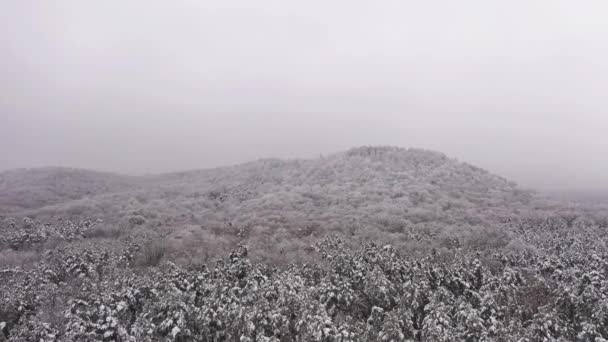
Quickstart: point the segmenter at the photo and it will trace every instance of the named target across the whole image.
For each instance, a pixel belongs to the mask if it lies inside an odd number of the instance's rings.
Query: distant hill
[[[76,169],[53,167],[46,168],[10,170],[0,173],[0,212],[12,212],[27,209],[35,209],[50,205],[57,204],[110,192],[122,191],[132,188],[137,182],[137,178],[107,173]]]
[[[532,193],[519,189],[516,184],[479,168],[450,158],[440,153],[425,150],[390,147],[359,147],[324,158],[312,160],[296,160],[286,161],[274,159],[262,160],[226,168],[170,174],[161,176],[158,183],[183,195],[194,197],[202,191],[218,198],[224,203],[244,204],[265,199],[272,195],[280,197],[282,203],[298,207],[306,203],[326,209],[343,206],[355,208],[384,205],[388,207],[397,206],[405,212],[419,208],[443,211],[462,209],[507,208],[528,204],[533,197]]]
[[[526,211],[536,199],[535,194],[519,189],[514,183],[476,167],[432,151],[391,147],[358,147],[326,157],[310,160],[290,160],[266,159],[228,167],[166,174],[138,178],[79,170],[55,169],[19,170],[0,175],[0,203],[14,213],[42,220],[100,218],[112,226],[131,227],[133,222],[150,232],[160,232],[178,250],[196,251],[212,255],[228,249],[238,235],[260,251],[279,251],[297,258],[316,238],[331,233],[348,236],[353,240],[390,241],[407,249],[413,240],[451,241],[455,235],[467,240],[486,239],[490,231],[472,227],[492,226]],[[493,229],[491,239],[502,239]],[[424,244],[416,243],[417,248],[424,248]]]

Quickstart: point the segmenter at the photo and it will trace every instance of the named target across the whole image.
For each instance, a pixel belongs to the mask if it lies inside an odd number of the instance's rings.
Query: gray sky
[[[521,0],[499,1],[477,0],[444,1],[224,0],[154,0],[54,1],[7,0],[0,2],[0,169],[56,165],[135,173],[158,172],[216,166],[265,157],[314,157],[360,145],[393,145],[433,149],[490,170],[526,186],[541,188],[608,188],[608,1]]]

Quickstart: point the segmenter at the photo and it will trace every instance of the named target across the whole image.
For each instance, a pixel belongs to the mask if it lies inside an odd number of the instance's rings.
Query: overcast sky
[[[218,166],[265,157],[316,157],[360,145],[394,145],[437,150],[505,176],[526,187],[571,189],[599,187],[608,189],[608,7],[607,1],[519,0],[500,1],[484,0],[437,1],[231,0],[154,0],[54,1],[5,0],[0,2],[0,169],[54,165],[134,173],[148,173]]]

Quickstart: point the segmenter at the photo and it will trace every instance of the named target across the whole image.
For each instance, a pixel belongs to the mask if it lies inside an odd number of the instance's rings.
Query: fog
[[[608,3],[601,1],[379,1],[147,1],[37,1],[11,0],[0,3],[0,169],[54,165],[140,174],[219,166],[265,157],[310,158],[360,145],[392,145],[433,149],[505,176],[524,186],[545,189],[608,189],[608,96],[608,23],[605,19]]]

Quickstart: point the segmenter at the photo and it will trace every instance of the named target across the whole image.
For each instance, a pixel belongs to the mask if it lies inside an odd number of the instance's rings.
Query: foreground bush
[[[226,258],[192,268],[184,268],[166,261],[148,269],[132,268],[140,255],[154,252],[146,242],[129,237],[103,244],[99,240],[83,241],[46,252],[44,260],[31,269],[7,269],[0,271],[0,322],[4,338],[14,341],[401,341],[605,341],[608,336],[608,264],[607,239],[602,228],[590,226],[568,226],[559,220],[512,225],[511,229],[537,250],[481,252],[455,249],[448,254],[432,253],[426,258],[403,257],[391,245],[379,246],[369,243],[356,250],[348,249],[339,237],[329,236],[315,246],[320,256],[318,264],[293,265],[283,270],[270,265],[250,263],[246,246],[239,246]]]

